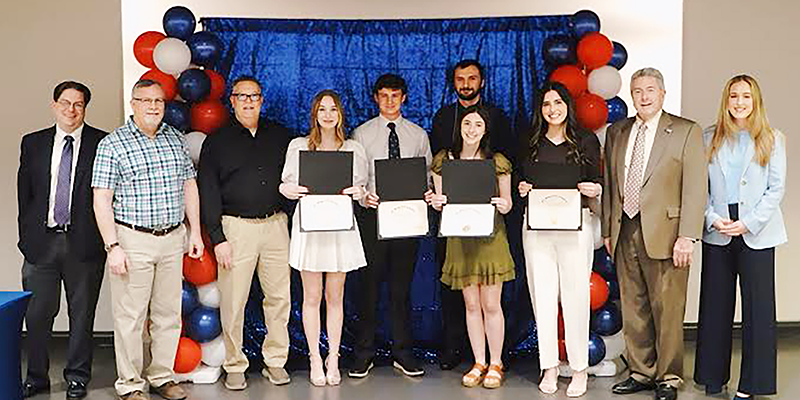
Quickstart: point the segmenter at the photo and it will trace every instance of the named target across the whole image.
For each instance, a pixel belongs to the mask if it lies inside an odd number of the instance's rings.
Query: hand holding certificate
[[[308,194],[300,198],[298,209],[300,217],[300,232],[331,231],[354,230],[353,206],[352,199],[348,194],[342,194],[344,190],[352,186],[353,166],[353,152],[301,151],[299,159],[299,185],[308,189]]]
[[[376,187],[380,201],[377,207],[377,215],[378,235],[379,239],[386,239],[425,236],[429,231],[427,205],[423,196],[428,189],[426,160],[422,157],[408,158],[375,160]]]

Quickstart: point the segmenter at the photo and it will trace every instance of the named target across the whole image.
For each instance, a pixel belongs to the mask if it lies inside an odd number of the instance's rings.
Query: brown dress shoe
[[[158,387],[151,387],[151,391],[157,394],[163,398],[167,400],[181,400],[186,399],[187,395],[185,391],[175,382],[168,382]]]

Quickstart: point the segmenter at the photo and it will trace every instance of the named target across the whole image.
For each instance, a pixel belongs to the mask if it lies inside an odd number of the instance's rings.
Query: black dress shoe
[[[66,399],[80,399],[86,397],[87,393],[86,384],[82,382],[74,381],[68,381],[68,387],[66,391]]]
[[[439,358],[439,366],[441,370],[451,370],[460,365],[461,361],[461,354],[455,351],[443,351]]]
[[[673,400],[677,399],[677,389],[674,387],[664,383],[660,383],[655,390],[655,400]]]
[[[642,383],[636,380],[632,377],[630,377],[623,381],[616,384],[612,387],[612,393],[621,395],[637,393],[638,392],[648,390],[652,390],[656,388],[656,385],[653,383]]]
[[[49,383],[44,385],[39,384],[39,385],[35,384],[31,381],[27,381],[23,383],[22,388],[23,397],[26,398],[34,396],[40,393],[49,392],[50,388]]]

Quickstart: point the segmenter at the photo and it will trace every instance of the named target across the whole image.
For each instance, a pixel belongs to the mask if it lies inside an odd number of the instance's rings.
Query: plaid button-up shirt
[[[185,212],[184,193],[184,181],[196,178],[196,173],[188,152],[183,134],[174,128],[164,123],[158,128],[155,138],[151,139],[141,132],[130,117],[125,125],[118,128],[101,140],[97,149],[92,178],[92,188],[113,189],[113,209],[115,219],[126,223],[144,227],[157,229],[173,226],[183,221]]]

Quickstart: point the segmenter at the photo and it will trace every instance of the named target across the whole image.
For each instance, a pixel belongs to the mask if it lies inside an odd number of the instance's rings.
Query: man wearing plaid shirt
[[[151,389],[165,399],[177,400],[186,398],[186,394],[173,380],[173,369],[181,328],[182,258],[184,251],[185,228],[183,222],[185,214],[190,228],[189,257],[199,258],[203,251],[199,220],[199,199],[194,170],[182,133],[162,122],[165,105],[164,93],[158,82],[142,79],[134,85],[131,103],[133,115],[126,123],[104,138],[98,146],[92,178],[94,193],[94,211],[107,254],[115,331],[115,353],[118,376],[115,387],[120,398],[127,400],[144,400],[145,377]],[[152,362],[145,368],[143,364],[143,333],[148,317],[150,324]]]

